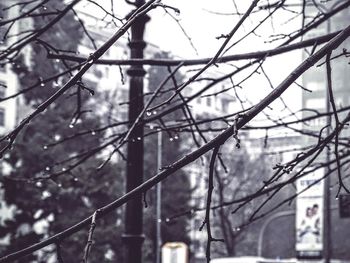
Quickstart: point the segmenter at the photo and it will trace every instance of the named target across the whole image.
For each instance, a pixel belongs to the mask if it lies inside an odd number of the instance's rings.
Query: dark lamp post
[[[143,209],[142,194],[127,203],[125,213],[125,231],[122,237],[123,238],[125,253],[125,262],[130,263],[142,263],[142,244],[144,239],[143,228]],[[143,159],[144,155],[143,128],[143,123],[136,126],[130,135],[127,147],[126,191],[129,192],[143,182]],[[132,65],[127,71],[130,80],[129,89],[129,123],[130,127],[142,110],[144,106],[143,99],[143,82],[145,71],[142,65]],[[150,18],[146,15],[136,20],[131,29],[131,39],[129,44],[130,50],[130,58],[135,58],[142,59],[144,49],[146,46],[144,39],[145,24]],[[142,1],[134,1],[137,8],[146,2]]]

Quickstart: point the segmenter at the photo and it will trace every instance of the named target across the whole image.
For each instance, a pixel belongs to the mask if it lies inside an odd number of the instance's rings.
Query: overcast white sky
[[[211,11],[219,13],[231,13],[236,11],[232,0],[163,0],[162,3],[178,8],[181,12],[177,16],[173,10],[167,10],[175,17],[179,19],[183,28],[191,38],[193,44],[198,52],[198,55],[177,23],[160,7],[150,12],[151,19],[146,28],[146,32],[145,36],[146,40],[158,46],[165,51],[171,51],[175,56],[185,58],[197,58],[213,56],[217,51],[224,40],[222,39],[218,40],[216,37],[230,32],[239,18],[238,16],[213,14]],[[230,54],[236,54],[267,49],[278,45],[278,43],[266,44],[264,42],[269,35],[281,31],[286,32],[297,25],[301,23],[300,19],[295,19],[291,22],[285,23],[291,16],[291,13],[281,11],[272,21],[268,21],[265,26],[257,31],[258,34],[266,37],[252,37],[238,45],[227,53]],[[278,56],[267,60],[265,64],[264,69],[269,75],[275,87],[301,62],[301,51],[296,51],[282,56]],[[254,102],[258,102],[272,90],[264,77],[258,77],[253,79],[244,86],[249,97]],[[300,109],[301,105],[301,88],[291,87],[284,96],[286,102],[290,102],[291,109]],[[244,23],[244,25],[233,39],[233,41],[238,39],[257,23],[267,12],[258,16],[254,15]],[[123,18],[129,11],[131,6],[125,4],[125,0],[115,0],[114,8],[118,14]],[[239,5],[239,11],[243,13],[248,7],[251,1],[236,1]],[[290,0],[286,2],[294,2],[299,0]],[[111,1],[103,1],[107,5]],[[96,8],[94,8],[94,14],[96,14]],[[275,111],[277,106],[273,105]]]
[[[209,57],[215,54],[223,42],[223,39],[217,40],[216,37],[220,35],[229,33],[239,19],[237,16],[225,15],[218,15],[207,11],[209,10],[218,13],[231,13],[235,11],[234,5],[232,0],[223,0],[217,1],[203,0],[199,1],[177,0],[170,0],[162,2],[171,5],[181,10],[180,15],[175,17],[179,18],[183,27],[191,38],[194,45],[198,52],[198,56],[176,22],[171,18],[161,9],[154,10],[151,15],[152,19],[148,25],[146,37],[149,41],[156,44],[166,50],[170,50],[175,54],[181,57],[187,58],[198,57]],[[285,55],[268,59],[264,66],[264,70],[268,73],[274,85],[279,84],[301,61],[301,51],[289,53]],[[301,23],[300,19],[296,19],[290,23],[285,23],[291,14],[281,12],[272,22],[268,21],[265,26],[258,31],[259,35],[266,36],[278,32],[282,27],[285,32]],[[253,102],[258,102],[272,90],[264,77],[253,78],[245,87],[248,95]],[[279,43],[264,44],[264,40],[268,38],[252,37],[249,41],[245,41],[230,51],[229,54],[234,54],[261,50],[272,47],[277,46]],[[286,93],[284,97],[286,102],[289,102],[292,109],[299,109],[301,106],[301,88],[291,87]],[[263,16],[253,16],[252,19],[247,19],[245,24],[233,40],[237,39],[255,25]],[[235,1],[240,4],[239,10],[243,13],[248,7],[251,1]],[[275,110],[282,106],[273,105]]]
[[[220,35],[229,33],[239,19],[239,16],[213,14],[212,12],[228,14],[236,11],[232,0],[221,0],[217,1],[209,0],[163,0],[162,3],[178,8],[181,12],[178,16],[174,11],[167,9],[171,14],[179,20],[183,28],[191,38],[194,45],[198,51],[198,57],[209,57],[216,53],[218,49],[223,42],[223,39],[217,40],[216,37]],[[149,13],[151,17],[151,21],[147,24],[146,35],[146,40],[158,46],[164,50],[170,51],[176,55],[185,58],[197,56],[195,51],[178,25],[162,8],[157,8]],[[279,25],[284,22],[290,17],[284,16],[288,13],[282,11],[274,20],[272,24],[269,20],[262,28],[257,31],[262,37],[274,33],[272,26],[276,29],[275,34],[280,29]],[[231,53],[239,53],[251,51],[264,48],[264,38],[257,37],[252,41],[245,41],[242,45],[238,45]],[[246,20],[243,26],[232,40],[236,40],[256,24],[263,16],[255,16]],[[114,10],[120,17],[124,17],[133,7],[126,4],[124,0],[114,0]],[[85,6],[85,10],[92,13],[94,15],[103,17],[104,13],[97,10],[95,6],[86,1],[82,1],[81,5]],[[236,1],[240,12],[244,13],[252,1]],[[283,24],[284,31],[290,29],[293,25],[302,23],[297,19],[293,23]],[[109,10],[110,1],[104,1],[98,4],[104,5]],[[294,2],[299,0],[290,0],[286,2]],[[261,0],[260,3],[263,4],[267,1]],[[274,42],[270,47],[277,46]],[[266,12],[262,15],[267,15],[267,10]]]

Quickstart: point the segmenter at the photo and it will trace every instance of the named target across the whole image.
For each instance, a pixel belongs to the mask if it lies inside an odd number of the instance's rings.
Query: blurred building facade
[[[322,65],[312,68],[303,74],[302,82],[304,87],[311,92],[303,92],[302,101],[303,109],[303,117],[313,116],[316,113],[323,113],[327,111],[327,76],[325,63],[325,59],[322,60]],[[349,92],[350,74],[348,74],[349,70],[348,59],[343,55],[338,58],[332,59],[331,63],[332,71],[332,80],[334,97],[336,106],[340,109],[349,106],[350,102]],[[348,25],[350,18],[350,9],[348,8],[323,23],[315,29],[311,30],[307,35],[308,38],[324,35],[344,29]],[[330,1],[327,3],[323,3],[323,1],[316,1],[319,7],[319,9],[313,6],[307,6],[306,13],[310,18],[306,19],[305,23],[310,22],[311,18],[320,13],[321,11],[326,12],[342,1]],[[327,117],[312,120],[304,125],[304,129],[309,130],[313,132],[317,132],[325,126],[327,125]],[[338,56],[350,48],[350,40],[348,39],[332,52],[332,57]],[[316,139],[309,136],[305,136],[307,139],[306,143],[314,142]],[[304,53],[304,58],[307,58],[311,49]],[[345,113],[339,113],[340,121],[345,115]],[[331,111],[333,109],[329,106]]]
[[[15,127],[17,120],[18,99],[17,98],[5,100],[1,100],[14,94],[19,90],[19,86],[18,79],[16,75],[13,70],[13,67],[17,67],[15,63],[0,63],[0,134],[4,134],[8,131]],[[22,23],[15,23],[11,28],[11,36],[7,36],[8,25],[2,26],[0,28],[0,52],[6,50],[8,46],[9,46],[19,38],[15,36],[22,30],[24,26],[22,21]],[[15,7],[10,9],[5,9],[6,6],[11,4],[13,1],[0,2],[0,17],[4,20],[9,17],[14,17],[18,10],[19,7]]]
[[[329,101],[328,93],[326,63],[324,58],[314,67],[303,74],[302,85],[309,91],[304,91],[302,96],[303,118],[333,111]],[[350,260],[350,254],[347,250],[347,245],[350,241],[348,228],[349,218],[340,218],[339,213],[339,205],[336,196],[338,189],[338,182],[336,173],[331,173],[324,189],[325,193],[325,197],[330,199],[331,214],[330,225],[330,251],[331,258]],[[337,49],[332,51],[331,69],[332,87],[335,103],[337,110],[345,109],[350,106],[349,86],[350,80],[350,73],[349,59],[343,54],[350,49],[350,38],[340,45]],[[303,145],[315,145],[318,140],[320,132],[323,128],[322,136],[324,138],[329,131],[325,127],[330,123],[330,132],[335,128],[335,120],[333,115],[329,121],[327,116],[314,119],[303,124],[303,130],[310,136],[304,136]],[[338,31],[343,29],[349,25],[350,17],[350,7],[342,11],[307,34],[306,38],[319,36]],[[306,6],[306,14],[308,18],[305,21],[305,25],[309,22],[317,15],[327,12],[344,2],[342,1],[306,1],[315,3]],[[334,159],[334,146],[330,145],[329,151],[326,147],[314,163],[327,161],[327,158]],[[349,139],[350,131],[346,125],[339,136],[340,140],[345,142]],[[340,122],[348,113],[348,109],[338,113]],[[304,60],[310,55],[311,49],[304,51]],[[348,186],[350,182],[345,175],[344,183]],[[342,167],[343,175],[347,174],[346,168]],[[330,208],[325,207],[325,212]]]

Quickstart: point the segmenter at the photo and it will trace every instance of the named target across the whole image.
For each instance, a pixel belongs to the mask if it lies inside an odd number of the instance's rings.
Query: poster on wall
[[[298,258],[317,258],[322,256],[323,244],[323,208],[324,188],[323,181],[320,181],[323,175],[323,170],[320,169],[297,180],[297,192],[299,193],[296,204],[296,249]]]

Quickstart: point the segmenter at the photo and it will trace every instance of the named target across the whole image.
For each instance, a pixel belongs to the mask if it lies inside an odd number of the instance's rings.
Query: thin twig
[[[206,255],[207,263],[210,263],[211,256],[211,252],[210,248],[212,242],[219,241],[224,242],[224,240],[223,239],[219,239],[213,238],[211,230],[210,219],[211,205],[213,189],[214,189],[214,180],[215,162],[218,152],[220,148],[220,145],[214,148],[212,154],[210,162],[209,170],[208,185],[207,196],[206,209],[205,218],[202,225],[199,230],[202,230],[206,225],[207,238]]]
[[[83,260],[84,263],[88,263],[88,259],[91,249],[93,242],[93,236],[96,225],[96,218],[99,211],[100,210],[96,210],[93,215],[91,221],[90,230],[89,228],[88,237],[87,243],[85,249]]]

